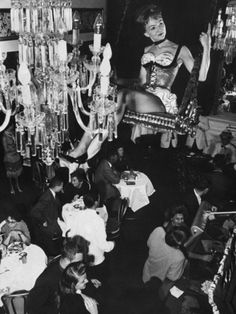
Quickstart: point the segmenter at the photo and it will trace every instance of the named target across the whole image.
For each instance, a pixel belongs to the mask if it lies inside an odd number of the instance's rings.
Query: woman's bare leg
[[[165,112],[165,108],[163,104],[160,99],[156,96],[144,91],[140,91],[124,89],[118,93],[117,101],[118,103],[117,116],[118,124],[122,119],[125,111],[127,107],[127,109],[141,113],[152,113]],[[107,137],[107,133],[103,133],[103,141],[99,141],[97,136],[94,138],[92,138],[90,133],[84,133],[82,138],[78,145],[70,154],[71,157],[77,158],[87,152],[88,152],[88,159],[92,158],[100,149],[103,142]]]
[[[13,181],[11,177],[10,176],[9,181],[11,190],[10,191],[11,194],[15,194],[15,190],[13,185]]]
[[[23,192],[21,188],[20,189],[19,180],[17,176],[15,179],[16,183],[16,187],[19,192]]]
[[[77,147],[72,151],[71,151],[69,155],[72,157],[76,158],[82,155],[87,152],[87,149],[92,140],[91,134],[86,132],[85,132],[80,141]]]

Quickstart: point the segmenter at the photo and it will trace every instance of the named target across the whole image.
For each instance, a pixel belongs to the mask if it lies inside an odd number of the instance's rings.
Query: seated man
[[[105,224],[106,224],[108,219],[108,215],[107,210],[105,205],[104,205],[101,207],[99,207],[99,204],[97,195],[94,193],[91,193],[84,195],[83,199],[85,207],[85,209],[91,209],[95,210],[99,217],[103,219]]]
[[[75,200],[88,193],[90,189],[90,186],[86,179],[86,177],[85,173],[83,169],[78,169],[72,173],[71,176],[71,182],[65,185],[64,192],[64,194],[62,196],[62,200],[63,204],[68,203]]]
[[[35,236],[38,243],[44,248],[45,252],[49,255],[55,256],[59,254],[60,250],[60,246],[58,242],[53,240],[55,238],[61,235],[61,230],[57,222],[57,220],[60,215],[61,208],[60,203],[56,195],[58,193],[63,190],[63,182],[61,178],[54,177],[51,181],[48,189],[42,195],[39,200],[33,208],[31,212],[32,222],[34,225]]]
[[[118,184],[120,181],[120,177],[117,171],[113,169],[114,164],[116,163],[118,158],[117,153],[115,150],[110,150],[107,155],[107,157],[100,162],[95,172],[95,176],[94,181],[102,200],[105,204],[109,204],[114,203],[115,200],[119,199],[120,195],[119,191],[118,190],[114,185],[114,184]],[[111,207],[113,207],[112,204]]]
[[[212,154],[212,157],[216,156],[218,154],[222,154],[225,156],[226,162],[227,163],[235,163],[236,161],[236,149],[235,145],[231,143],[233,136],[231,132],[232,131],[225,130],[220,133],[220,142],[216,144],[214,150]]]
[[[82,261],[86,264],[89,262],[88,249],[88,242],[81,237],[77,236],[66,240],[64,244],[61,256],[50,263],[44,271],[38,278],[34,286],[31,290],[28,297],[27,302],[27,313],[32,314],[54,314],[58,313],[57,303],[57,299],[58,285],[62,275],[64,269],[71,263],[75,262]]]
[[[107,236],[105,226],[103,219],[99,217],[99,216],[94,209],[87,209],[81,210],[77,213],[77,219],[73,221],[71,225],[70,224],[70,229],[69,236],[79,235],[85,239],[90,242],[89,249],[89,253],[94,256],[94,261],[93,266],[101,265],[105,261],[104,252],[110,252],[114,247],[114,243],[106,240]]]

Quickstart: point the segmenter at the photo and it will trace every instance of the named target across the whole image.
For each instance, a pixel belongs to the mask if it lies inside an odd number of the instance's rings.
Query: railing
[[[224,253],[219,266],[218,270],[213,279],[207,292],[208,296],[208,300],[214,314],[231,314],[235,313],[236,305],[232,303],[234,299],[236,291],[236,255],[235,251],[236,239],[236,229],[235,227],[231,236],[228,240],[225,247]]]

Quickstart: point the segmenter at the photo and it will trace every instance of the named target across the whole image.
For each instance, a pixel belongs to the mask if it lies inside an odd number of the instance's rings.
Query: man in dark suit
[[[210,184],[209,180],[205,177],[202,176],[198,176],[194,179],[193,184],[193,189],[192,189],[184,195],[184,197],[183,202],[187,209],[188,213],[187,225],[191,226],[191,225],[196,214],[202,201],[205,200],[205,197],[209,190],[210,186]]]
[[[118,184],[120,181],[120,177],[119,173],[115,170],[113,169],[113,165],[117,162],[118,158],[117,152],[114,150],[110,150],[107,155],[106,159],[101,160],[95,172],[95,174],[94,181],[103,202],[107,204],[112,202],[115,200],[119,199],[120,195],[119,191],[118,190],[114,185],[114,184]]]
[[[48,255],[55,255],[59,254],[60,250],[59,242],[54,239],[60,238],[61,234],[61,230],[58,224],[57,220],[60,214],[61,209],[60,202],[57,197],[56,194],[62,191],[63,187],[63,182],[61,178],[54,177],[51,181],[48,189],[42,195],[39,200],[33,208],[31,212],[32,222],[34,226],[35,236],[36,240],[45,250]]]

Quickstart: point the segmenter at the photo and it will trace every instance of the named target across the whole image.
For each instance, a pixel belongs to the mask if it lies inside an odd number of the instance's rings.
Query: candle
[[[109,87],[109,76],[111,69],[110,61],[112,54],[111,48],[109,43],[107,43],[103,52],[103,59],[100,66],[101,80],[100,82],[101,86],[101,94],[106,95],[107,95]]]
[[[94,52],[100,52],[101,47],[102,31],[104,26],[103,19],[101,14],[98,14],[98,15],[95,20],[94,25],[94,35],[93,48]]]
[[[74,11],[76,12],[73,15],[73,28],[72,39],[72,43],[73,45],[77,45],[79,43],[80,31],[81,25],[81,21],[80,16],[78,11]]]
[[[67,44],[65,40],[59,40],[58,45],[58,57],[60,61],[65,62],[67,61]]]

